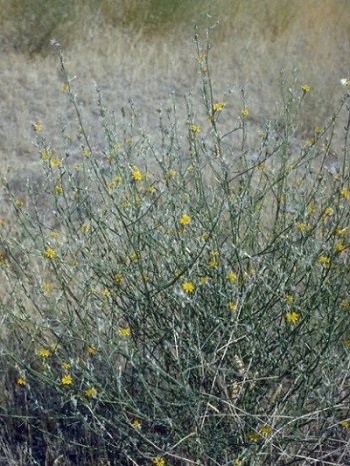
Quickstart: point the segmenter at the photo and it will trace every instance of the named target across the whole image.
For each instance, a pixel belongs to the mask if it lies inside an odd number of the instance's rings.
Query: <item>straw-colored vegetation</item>
[[[170,2],[125,2],[37,2],[0,2],[1,39],[8,62],[1,70],[4,112],[2,116],[1,167],[2,203],[0,223],[1,334],[0,465],[131,465],[179,466],[346,465],[350,463],[350,295],[349,142],[350,116],[348,68],[349,28],[342,10],[348,2],[315,1],[216,1],[210,6],[196,1]],[[316,33],[315,23],[331,31],[327,40]]]

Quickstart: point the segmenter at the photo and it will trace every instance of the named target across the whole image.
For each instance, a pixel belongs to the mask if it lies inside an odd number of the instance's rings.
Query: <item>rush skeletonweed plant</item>
[[[135,107],[118,118],[97,88],[100,138],[89,131],[77,99],[79,79],[71,80],[60,46],[54,42],[62,68],[61,98],[69,100],[76,118],[61,122],[60,142],[45,139],[45,120],[32,126],[42,170],[41,186],[32,185],[20,200],[7,188],[12,214],[0,223],[1,320],[1,403],[0,448],[11,464],[47,464],[61,457],[66,464],[153,465],[215,465],[350,464],[349,424],[350,302],[349,138],[350,118],[348,93],[336,106],[333,117],[305,140],[298,124],[313,89],[308,84],[281,82],[282,102],[278,126],[268,122],[253,123],[254,108],[245,92],[215,95],[210,74],[210,37],[202,41],[196,36],[197,66],[201,79],[202,101],[187,100],[187,121],[178,121],[176,113],[169,114],[167,126],[160,110],[160,134],[144,134]],[[239,111],[232,117],[233,108],[231,99],[242,99]],[[342,134],[343,145],[333,145],[334,133]],[[222,129],[231,120],[231,130]],[[348,87],[348,78],[340,82]]]

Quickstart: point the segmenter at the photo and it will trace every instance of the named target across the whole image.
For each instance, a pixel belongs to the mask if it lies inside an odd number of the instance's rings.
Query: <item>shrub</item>
[[[60,459],[68,464],[188,465],[339,464],[349,461],[349,381],[348,374],[350,338],[349,255],[349,169],[348,162],[349,106],[347,93],[332,117],[322,128],[315,128],[313,138],[300,146],[298,123],[311,88],[306,84],[281,83],[284,100],[282,128],[266,122],[252,146],[247,145],[250,113],[244,90],[236,98],[242,98],[241,113],[236,116],[230,132],[220,131],[231,95],[215,97],[210,76],[209,39],[202,44],[197,37],[197,61],[202,80],[204,119],[197,103],[188,102],[186,124],[182,124],[174,113],[159,112],[160,138],[144,133],[138,122],[137,110],[132,106],[119,122],[97,89],[100,124],[105,146],[95,142],[84,122],[59,45],[53,44],[58,51],[63,72],[62,87],[76,112],[76,121],[62,121],[62,146],[54,147],[46,140],[41,124],[34,125],[43,171],[41,187],[29,187],[25,199],[17,199],[7,190],[13,206],[12,219],[1,222],[0,261],[3,282],[2,319],[2,397],[1,446],[6,459],[24,464],[52,464]],[[334,149],[332,144],[335,132],[343,132],[343,147]]]

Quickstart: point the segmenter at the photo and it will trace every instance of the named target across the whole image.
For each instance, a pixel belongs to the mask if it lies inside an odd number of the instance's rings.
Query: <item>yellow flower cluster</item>
[[[131,176],[133,180],[137,181],[141,181],[143,177],[142,174],[139,169],[135,166],[134,166],[131,172]]]
[[[213,111],[216,112],[221,112],[223,109],[225,105],[225,103],[223,102],[218,102],[213,105]]]
[[[97,394],[97,390],[93,387],[88,388],[85,392],[85,396],[89,398],[92,397],[93,397]]]
[[[182,284],[182,288],[185,293],[190,293],[194,292],[195,288],[195,286],[192,282],[188,281],[186,281]]]
[[[51,249],[50,247],[45,250],[44,254],[46,258],[52,259],[56,257],[56,250],[52,248]]]
[[[191,218],[188,214],[184,214],[180,217],[179,222],[182,225],[187,225],[191,222]]]
[[[155,457],[153,460],[153,462],[154,466],[165,466],[166,462],[165,464],[165,459],[161,457]]]
[[[190,131],[194,133],[199,133],[200,131],[200,127],[198,125],[194,124],[193,124],[191,125],[190,126]]]
[[[295,323],[299,321],[300,317],[300,314],[295,311],[291,311],[286,314],[286,318],[287,322],[291,323]]]

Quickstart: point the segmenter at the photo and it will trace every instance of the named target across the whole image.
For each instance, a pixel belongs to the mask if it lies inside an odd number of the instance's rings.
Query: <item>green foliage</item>
[[[332,118],[301,148],[297,141],[298,124],[311,88],[282,81],[284,126],[277,128],[267,121],[253,149],[247,145],[250,113],[244,90],[233,98],[242,100],[242,112],[235,117],[231,131],[222,135],[221,124],[233,95],[214,97],[209,66],[209,43],[197,43],[198,70],[201,76],[204,118],[198,113],[199,102],[188,101],[187,121],[182,125],[175,112],[159,112],[160,138],[144,133],[133,105],[119,122],[97,88],[99,119],[105,145],[96,144],[84,122],[61,51],[62,87],[76,112],[76,120],[61,122],[61,144],[47,142],[41,124],[34,125],[43,172],[41,189],[30,187],[25,199],[12,199],[11,236],[7,222],[1,223],[0,260],[4,298],[1,303],[3,396],[0,428],[3,451],[17,461],[21,451],[23,464],[44,464],[61,457],[69,464],[182,465],[283,465],[295,459],[300,464],[319,464],[323,459],[339,465],[349,460],[349,393],[350,299],[348,289],[350,262],[348,137],[350,124],[348,95],[344,96]],[[331,149],[335,131],[343,131],[344,149]],[[36,207],[39,196],[47,201],[45,210]]]

